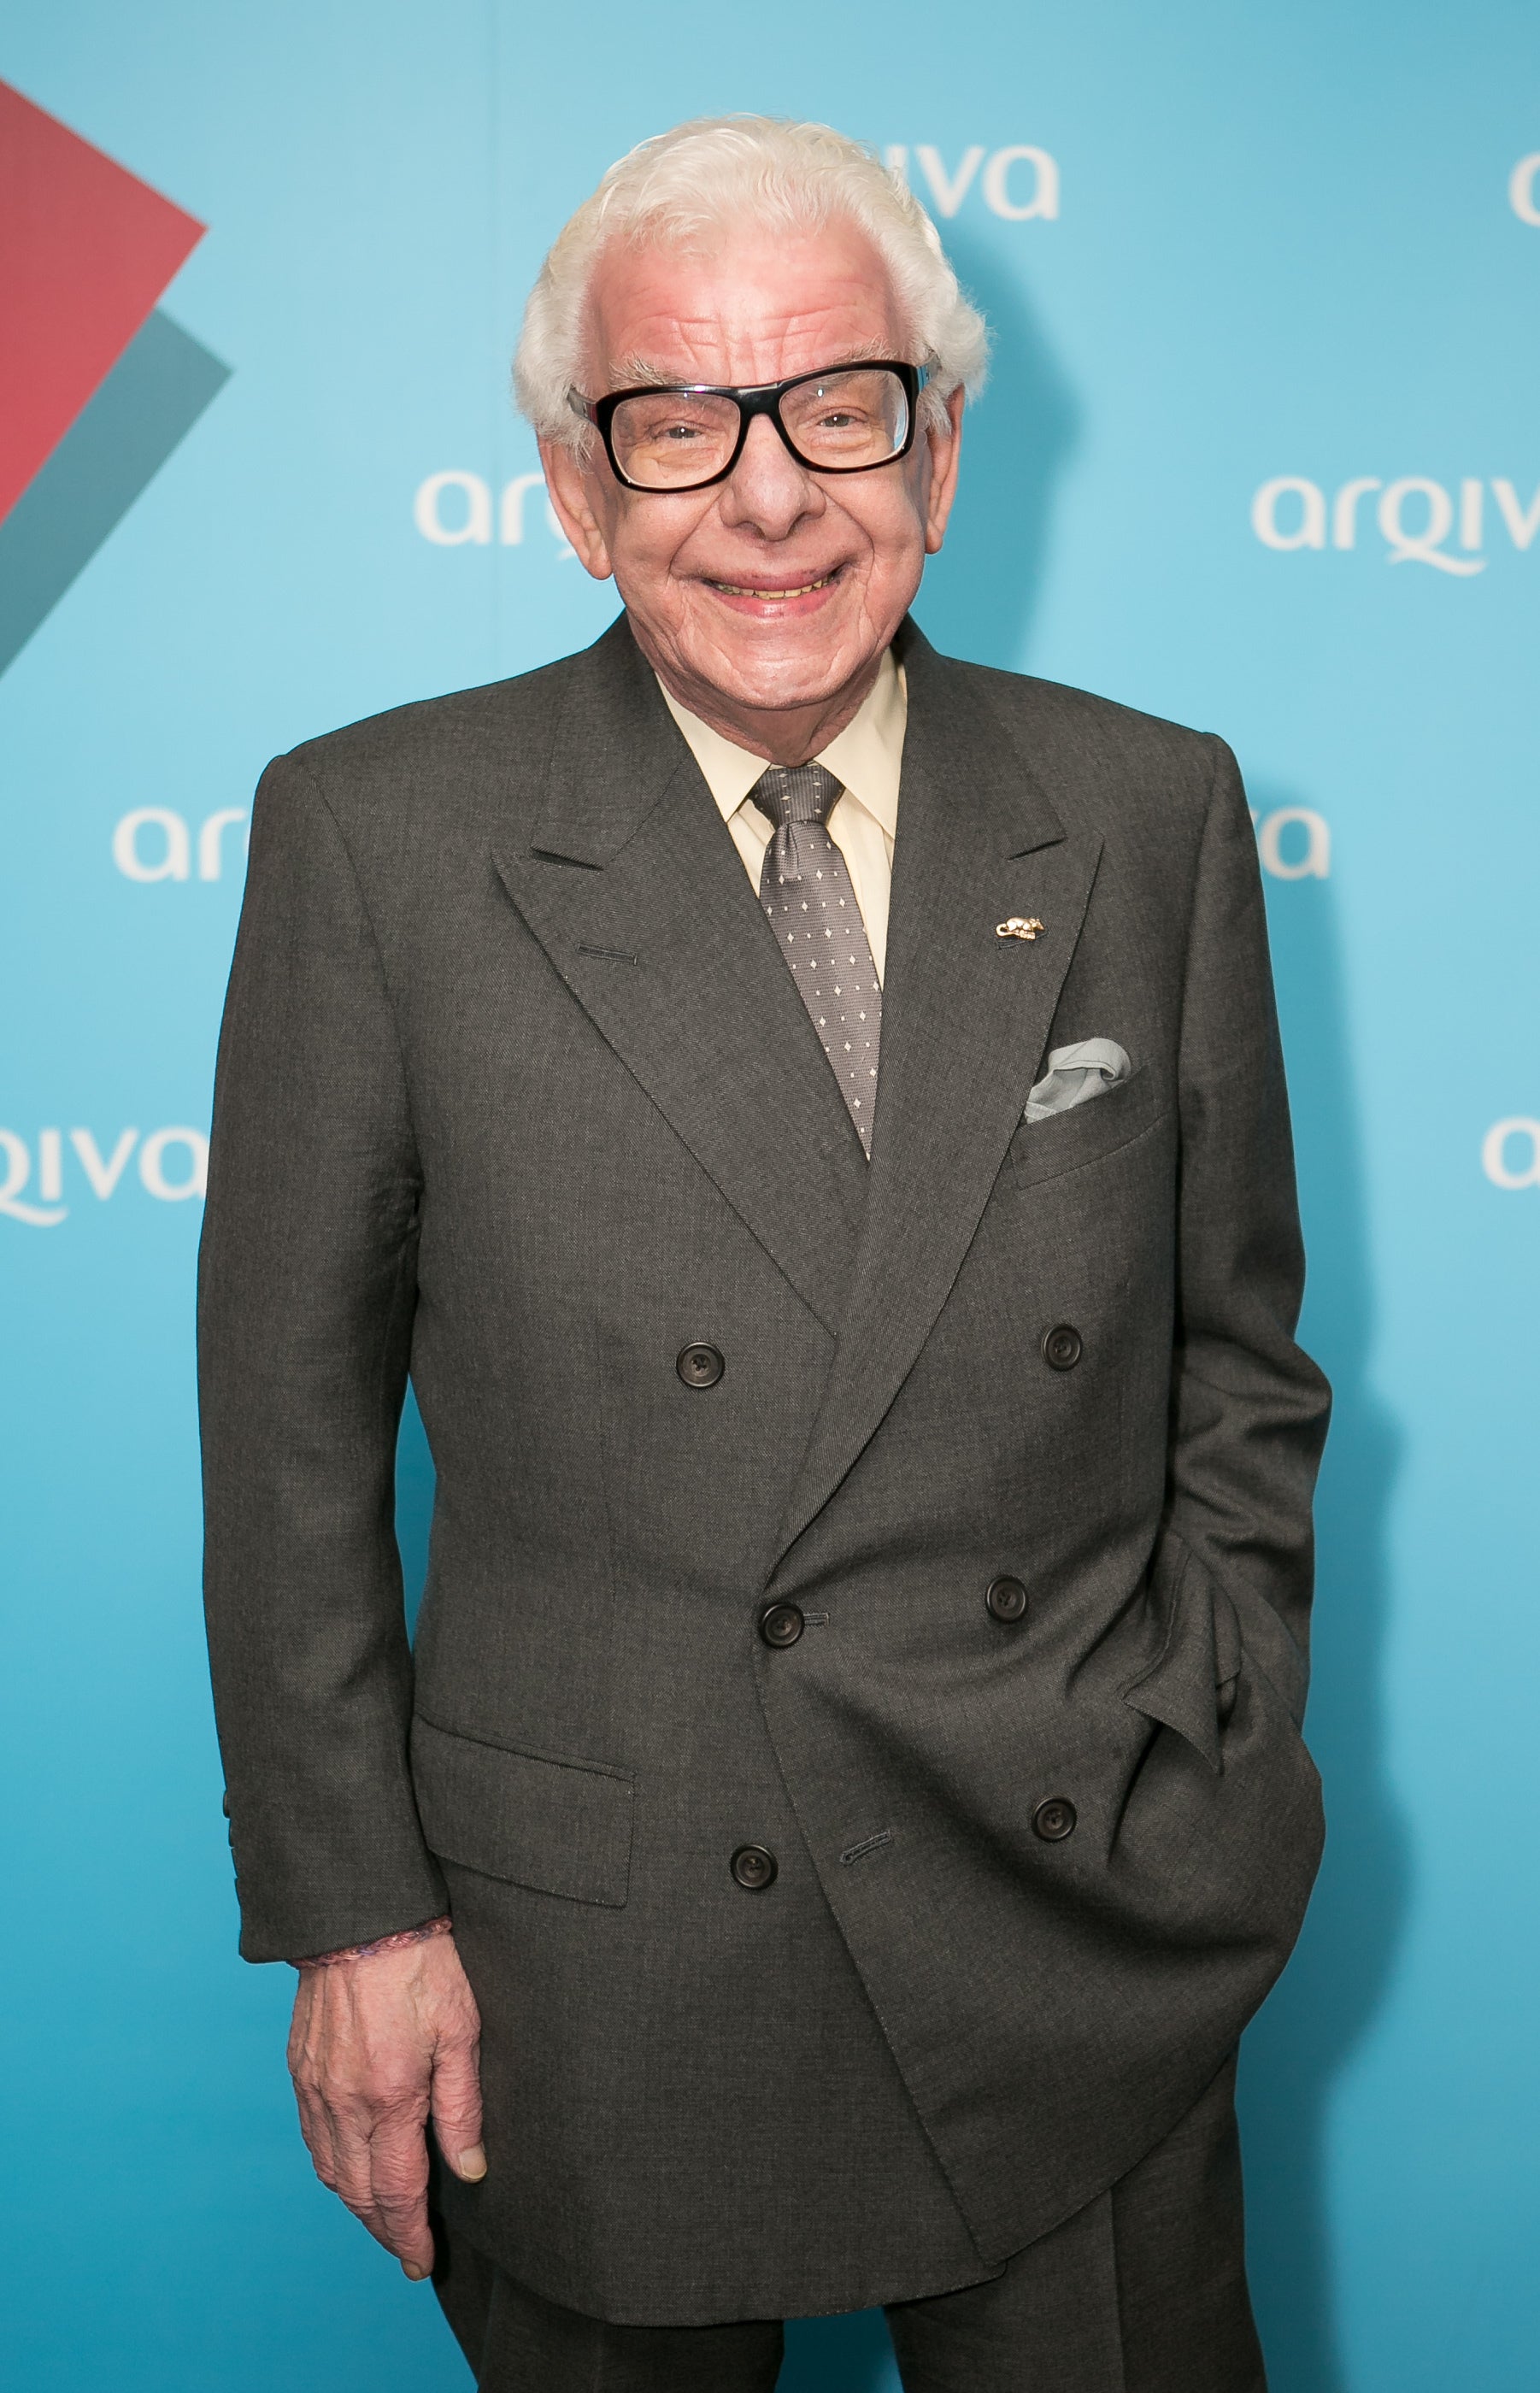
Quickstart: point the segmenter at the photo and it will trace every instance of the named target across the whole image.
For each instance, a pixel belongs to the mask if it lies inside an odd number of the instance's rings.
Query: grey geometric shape
[[[150,317],[0,526],[0,673],[7,667],[213,399],[232,371],[158,309]]]

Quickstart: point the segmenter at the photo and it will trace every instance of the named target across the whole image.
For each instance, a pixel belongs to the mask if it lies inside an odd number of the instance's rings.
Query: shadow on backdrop
[[[1375,2014],[1395,1962],[1411,1873],[1407,1834],[1385,1777],[1383,1650],[1389,1599],[1387,1514],[1403,1445],[1398,1427],[1369,1382],[1374,1306],[1357,1105],[1348,1047],[1340,943],[1331,882],[1311,879],[1271,889],[1270,926],[1289,1081],[1310,1271],[1302,1339],[1334,1382],[1335,1404],[1317,1509],[1319,1566],[1308,1737],[1325,1781],[1328,1830],[1323,1871],[1296,1957],[1245,2041],[1241,2087],[1251,2281],[1274,2393],[1346,2393],[1331,2263],[1329,2126],[1335,2083]],[[1299,802],[1278,791],[1252,790],[1258,812]]]
[[[962,286],[986,316],[993,336],[989,380],[984,397],[966,412],[959,491],[944,551],[929,564],[916,612],[927,635],[939,649],[980,663],[1019,671],[1026,652],[1046,573],[1057,482],[1074,449],[1080,422],[1078,406],[1014,272],[1008,269],[985,242],[953,229],[947,231],[947,248]]]

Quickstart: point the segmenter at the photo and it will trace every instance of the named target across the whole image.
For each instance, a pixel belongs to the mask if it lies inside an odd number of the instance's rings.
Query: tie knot
[[[789,824],[825,824],[843,785],[820,765],[811,764],[799,767],[769,767],[749,791],[749,796],[777,830]]]

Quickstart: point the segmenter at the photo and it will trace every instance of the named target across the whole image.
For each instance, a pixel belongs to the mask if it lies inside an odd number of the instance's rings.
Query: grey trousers
[[[1242,2191],[1232,2060],[1174,2132],[1095,2202],[1011,2258],[996,2276],[958,2292],[887,2306],[886,2316],[905,2393],[1265,2393],[1265,2376],[1245,2278]],[[529,2291],[436,2221],[438,2296],[483,2393],[773,2393],[782,2363],[782,2323],[774,2320],[679,2327],[614,2325],[557,2306]]]

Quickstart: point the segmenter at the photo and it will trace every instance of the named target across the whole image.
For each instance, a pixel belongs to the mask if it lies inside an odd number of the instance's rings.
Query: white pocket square
[[[1127,1051],[1110,1040],[1096,1038],[1070,1044],[1050,1052],[1046,1075],[1030,1090],[1023,1118],[1030,1124],[1058,1115],[1099,1095],[1129,1077],[1131,1066]]]

